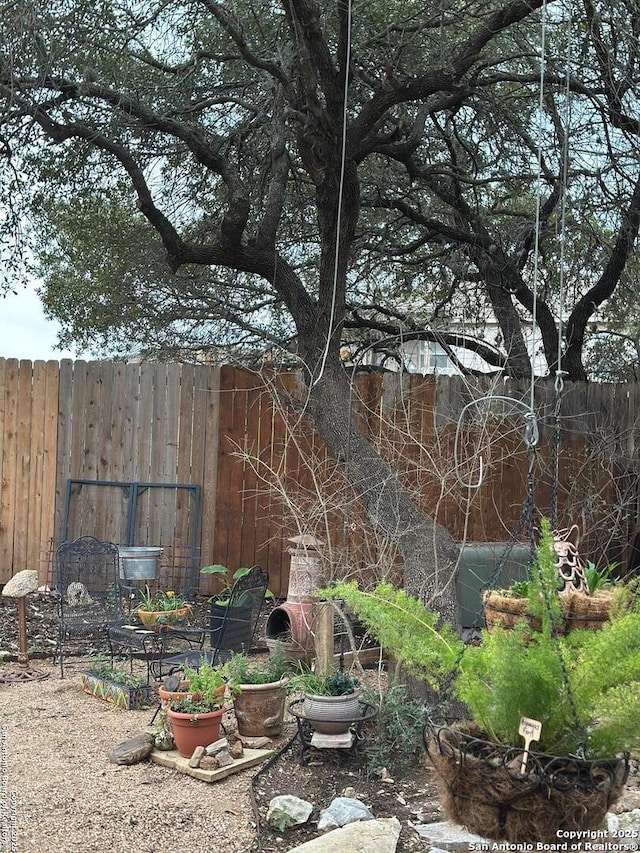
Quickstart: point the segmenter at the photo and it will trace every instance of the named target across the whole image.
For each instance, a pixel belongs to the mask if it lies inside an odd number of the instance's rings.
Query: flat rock
[[[268,824],[282,831],[290,827],[306,823],[310,816],[313,810],[313,805],[309,802],[293,795],[284,794],[273,798],[270,802],[266,818]]]
[[[228,751],[229,744],[226,737],[223,737],[212,743],[206,746],[206,754],[210,756],[214,756],[223,751]]]
[[[457,853],[466,853],[473,850],[484,849],[478,845],[489,845],[486,849],[490,849],[493,842],[468,830],[461,826],[449,821],[442,821],[415,826],[416,832],[423,838],[429,842],[432,848],[436,848]]]
[[[372,853],[395,853],[400,835],[401,825],[397,818],[375,819],[353,823],[327,833],[291,849],[288,853],[347,853]]]
[[[2,590],[2,596],[9,598],[22,598],[37,590],[39,586],[38,572],[34,570],[21,570],[11,577]]]
[[[327,808],[321,811],[318,823],[318,829],[321,831],[331,830],[337,827],[342,827],[353,822],[371,820],[374,816],[364,803],[360,800],[355,798],[342,796],[335,798]]]
[[[189,759],[181,757],[176,750],[168,751],[154,750],[151,754],[151,761],[162,766],[172,768],[179,772],[204,782],[214,783],[240,771],[253,767],[263,762],[274,754],[274,750],[246,750],[242,758],[232,762],[228,767],[218,767],[217,757],[204,756],[201,760],[199,768],[189,768]]]
[[[153,734],[145,732],[134,736],[134,737],[115,746],[108,754],[109,759],[111,763],[122,765],[131,765],[142,761],[149,757],[154,748],[155,739]]]

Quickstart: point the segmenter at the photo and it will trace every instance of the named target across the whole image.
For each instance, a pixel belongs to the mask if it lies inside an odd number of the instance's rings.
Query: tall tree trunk
[[[447,530],[439,525],[419,508],[369,441],[353,426],[349,424],[346,415],[352,405],[349,384],[342,368],[328,365],[321,377],[309,388],[309,405],[306,412],[319,435],[323,438],[330,453],[345,464],[345,473],[348,481],[360,496],[367,518],[376,531],[396,544],[404,560],[404,586],[407,592],[417,597],[454,625],[459,626],[455,584],[455,571],[458,555],[458,547]]]

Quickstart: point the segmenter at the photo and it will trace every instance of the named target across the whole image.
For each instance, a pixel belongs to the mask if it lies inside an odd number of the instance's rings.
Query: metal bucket
[[[157,547],[125,547],[119,547],[119,573],[121,578],[128,580],[149,580],[156,578],[157,568],[157,559],[163,552],[163,548]]]

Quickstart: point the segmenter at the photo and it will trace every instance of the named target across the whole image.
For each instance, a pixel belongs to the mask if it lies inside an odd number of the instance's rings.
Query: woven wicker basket
[[[557,632],[562,635],[572,630],[598,630],[608,621],[610,608],[613,597],[613,590],[599,590],[591,596],[571,589],[570,591],[560,593],[559,597],[562,620],[557,626]],[[508,629],[519,623],[525,623],[537,632],[541,629],[541,622],[539,618],[531,616],[527,611],[529,606],[529,598],[515,598],[508,590],[490,590],[483,593],[482,599],[486,624],[488,631],[497,626]]]
[[[483,593],[482,600],[486,625],[489,630],[494,627],[512,628],[517,624],[524,623],[528,625],[534,630],[539,631],[541,627],[540,619],[527,613],[529,598],[516,597],[508,590],[490,590]]]
[[[599,630],[608,621],[611,604],[614,596],[613,590],[597,590],[593,595],[588,595],[575,591],[564,594],[562,606],[564,620],[568,630]]]

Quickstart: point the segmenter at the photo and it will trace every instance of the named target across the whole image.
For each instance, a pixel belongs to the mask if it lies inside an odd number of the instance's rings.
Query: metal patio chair
[[[234,584],[227,602],[224,606],[212,602],[210,614],[205,619],[205,625],[198,628],[180,628],[167,630],[163,634],[165,648],[156,664],[159,679],[183,666],[198,668],[204,659],[213,666],[226,660],[237,652],[249,652],[252,644],[258,621],[265,599],[269,577],[267,571],[258,566],[253,566],[245,576],[240,578]],[[187,645],[187,649],[177,652],[176,648],[182,643]],[[207,633],[209,637],[209,644],[206,648]]]
[[[61,543],[56,549],[54,556],[55,595],[57,599],[57,641],[54,660],[59,657],[61,677],[64,677],[64,660],[65,646],[72,640],[74,645],[84,643],[93,645],[106,643],[108,628],[115,624],[121,624],[125,618],[122,606],[124,588],[119,577],[119,555],[118,546],[111,542],[99,540],[95,537],[85,536],[72,541]]]

